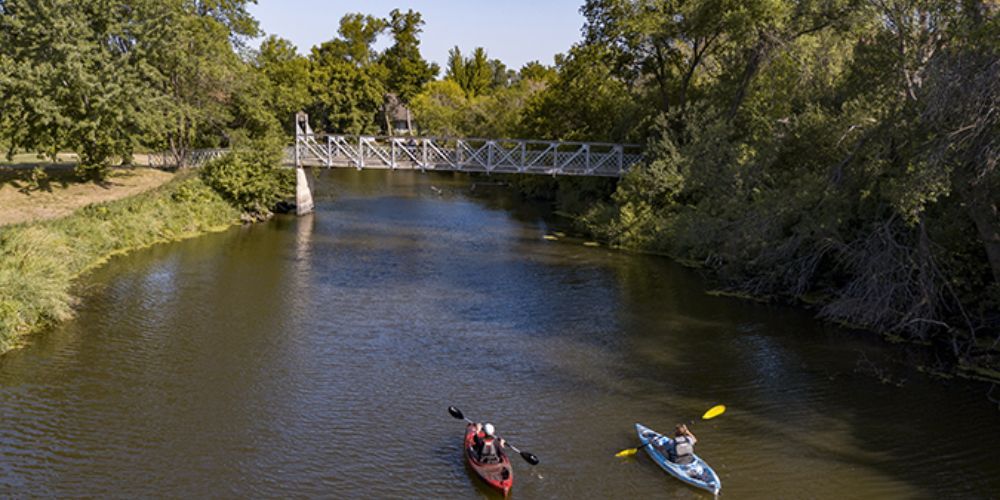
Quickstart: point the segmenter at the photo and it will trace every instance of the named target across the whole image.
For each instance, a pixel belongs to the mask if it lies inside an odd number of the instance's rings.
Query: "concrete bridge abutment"
[[[315,208],[313,194],[314,176],[304,168],[300,166],[296,168],[296,214],[302,216],[313,212]]]

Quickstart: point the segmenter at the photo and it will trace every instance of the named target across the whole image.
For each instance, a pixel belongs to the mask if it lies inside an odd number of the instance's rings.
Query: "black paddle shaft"
[[[540,461],[537,456],[526,451],[523,452],[519,450],[514,446],[508,443],[507,446],[517,453],[527,462],[532,465],[538,465]],[[455,418],[461,420],[463,420],[469,423],[474,423],[464,416],[463,412],[454,406],[450,406],[448,409],[449,414]]]

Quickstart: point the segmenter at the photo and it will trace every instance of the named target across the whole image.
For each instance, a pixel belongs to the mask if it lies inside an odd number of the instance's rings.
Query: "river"
[[[320,174],[317,212],[144,250],[117,259],[89,276],[76,319],[33,337],[25,348],[0,357],[0,496],[195,497],[478,498],[492,495],[464,466],[460,453],[463,425],[448,415],[447,406],[456,405],[472,418],[494,422],[510,442],[541,457],[536,468],[515,457],[513,498],[705,498],[662,472],[645,455],[615,459],[616,451],[636,445],[635,421],[662,430],[693,419],[698,451],[722,476],[723,496],[737,498],[979,498],[1000,496],[1000,414],[978,385],[931,380],[897,362],[900,350],[868,335],[816,322],[808,312],[707,295],[703,277],[664,259],[589,247],[576,240],[546,241],[542,236],[554,230],[544,208],[511,200],[503,191],[459,176],[345,170]],[[729,410],[717,419],[699,421],[703,411],[721,402]]]

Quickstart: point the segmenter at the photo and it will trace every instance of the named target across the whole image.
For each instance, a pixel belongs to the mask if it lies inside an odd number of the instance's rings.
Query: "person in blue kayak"
[[[671,440],[663,436],[656,444],[671,462],[683,465],[691,464],[694,460],[694,446],[697,442],[697,438],[692,434],[685,424],[678,424],[675,429],[674,438]]]
[[[481,424],[477,423],[475,428],[476,432],[473,438],[473,449],[479,462],[491,464],[499,463],[502,461],[503,449],[506,445],[505,440],[496,437],[494,426],[490,423]]]

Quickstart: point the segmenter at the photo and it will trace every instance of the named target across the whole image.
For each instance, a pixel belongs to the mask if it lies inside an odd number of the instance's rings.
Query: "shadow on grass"
[[[74,185],[81,185],[92,184],[107,190],[125,185],[114,180],[118,178],[128,178],[137,176],[132,167],[112,167],[111,172],[115,178],[96,179],[81,177],[75,169],[77,164],[65,162],[53,163],[45,161],[36,162],[0,163],[0,191],[7,185],[24,194],[29,195],[34,192],[43,192],[52,193],[54,188],[66,189]]]

